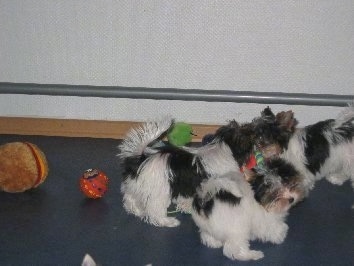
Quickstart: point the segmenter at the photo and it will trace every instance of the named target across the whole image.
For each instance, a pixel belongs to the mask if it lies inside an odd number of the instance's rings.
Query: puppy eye
[[[291,190],[292,190],[298,187],[298,184],[291,184],[289,188]]]

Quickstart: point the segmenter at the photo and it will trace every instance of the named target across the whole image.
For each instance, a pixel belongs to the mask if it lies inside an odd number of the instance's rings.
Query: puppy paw
[[[230,248],[224,248],[223,252],[225,256],[233,260],[247,261],[252,260],[258,260],[264,257],[264,253],[261,251],[254,250],[250,250],[246,248],[237,248],[234,250],[229,249]]]
[[[132,214],[136,216],[141,217],[143,216],[143,211],[139,208],[138,207],[136,202],[129,196],[125,196],[124,200],[123,201],[123,206],[124,208],[127,212],[128,213]]]
[[[276,244],[280,244],[284,241],[288,231],[288,225],[284,223],[282,223],[272,235],[272,239],[270,241]]]
[[[250,250],[246,253],[248,254],[243,255],[244,258],[246,258],[246,260],[258,260],[264,257],[264,253],[261,251],[254,250]]]
[[[189,213],[191,213],[193,208],[192,207],[192,201],[190,200],[184,200],[186,201],[178,202],[177,205],[177,210],[183,213],[191,214]]]
[[[213,248],[218,248],[222,247],[222,242],[216,239],[209,234],[204,232],[201,232],[200,237],[201,235],[201,240],[202,244],[203,244],[208,247]]]
[[[180,221],[178,219],[171,217],[163,217],[165,218],[160,218],[156,220],[150,220],[150,223],[156,226],[161,227],[176,227],[180,225]]]
[[[345,177],[341,175],[337,175],[333,174],[333,175],[327,177],[326,179],[331,183],[335,185],[341,185],[345,182],[347,178],[345,178]]]

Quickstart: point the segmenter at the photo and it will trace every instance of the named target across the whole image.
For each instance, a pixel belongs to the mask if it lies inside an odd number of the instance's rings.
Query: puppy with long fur
[[[123,197],[123,205],[127,212],[135,215],[147,222],[159,226],[175,227],[180,224],[176,218],[167,216],[167,209],[172,202],[176,203],[177,209],[187,212],[191,212],[192,204],[192,199],[197,189],[204,180],[211,178],[217,178],[223,174],[237,170],[246,163],[253,152],[254,142],[257,138],[255,127],[262,119],[258,121],[241,125],[234,121],[218,129],[212,142],[204,146],[196,148],[188,147],[176,147],[168,144],[161,145],[161,141],[173,125],[174,121],[170,118],[155,122],[148,122],[136,129],[132,129],[119,147],[120,151],[119,156],[122,161],[124,169],[121,190]],[[279,130],[284,130],[282,121],[267,122],[274,123],[274,127],[279,127]]]
[[[354,108],[353,104],[347,107],[340,113],[336,119],[329,119],[301,128],[296,129],[289,137],[284,139],[277,133],[269,128],[271,134],[267,134],[263,139],[259,141],[259,147],[266,150],[268,146],[278,146],[280,151],[280,157],[292,162],[296,168],[304,177],[304,185],[309,192],[314,186],[315,181],[325,177],[329,181],[334,184],[340,185],[350,178],[354,188]]]
[[[223,247],[223,251],[224,255],[231,259],[244,260],[256,260],[263,257],[263,252],[255,250],[251,250],[249,241],[253,240],[257,240],[279,244],[283,242],[287,233],[288,227],[284,222],[290,208],[296,202],[300,200],[305,196],[302,184],[302,178],[292,165],[281,159],[272,159],[268,164],[270,167],[261,171],[250,170],[246,177],[250,178],[246,181],[244,177],[238,172],[233,172],[227,173],[217,178],[208,179],[203,181],[196,194],[193,201],[193,205],[192,216],[200,231],[201,242],[208,247],[215,248]]]

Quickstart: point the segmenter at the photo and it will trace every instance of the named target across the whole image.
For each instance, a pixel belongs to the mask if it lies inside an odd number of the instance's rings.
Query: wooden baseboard
[[[80,137],[105,138],[121,139],[125,137],[127,132],[133,127],[139,126],[140,122],[122,121],[108,121],[86,120],[58,119],[36,118],[10,117],[0,117],[0,134],[32,135],[51,136]],[[200,142],[205,135],[214,132],[220,126],[214,125],[192,124],[194,136],[192,142]]]

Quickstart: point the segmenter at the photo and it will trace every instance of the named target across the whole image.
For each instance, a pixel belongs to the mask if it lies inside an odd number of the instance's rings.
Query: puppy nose
[[[288,200],[291,205],[294,201],[294,198],[289,198]]]

